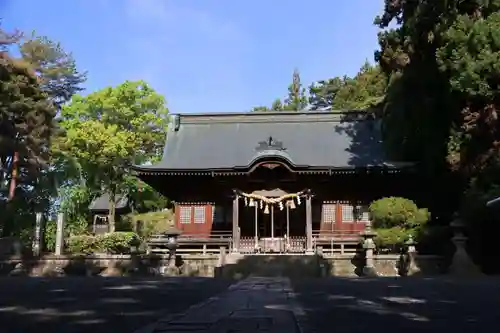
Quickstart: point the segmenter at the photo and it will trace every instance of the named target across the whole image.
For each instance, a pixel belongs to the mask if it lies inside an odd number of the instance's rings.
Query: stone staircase
[[[222,269],[224,276],[229,277],[243,277],[252,276],[275,277],[287,277],[291,278],[304,277],[318,277],[320,274],[320,268],[321,258],[313,255],[252,255],[230,254],[226,257],[225,264]]]

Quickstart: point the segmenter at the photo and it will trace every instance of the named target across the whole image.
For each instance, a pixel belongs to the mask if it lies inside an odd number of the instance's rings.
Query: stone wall
[[[175,260],[170,261],[168,256],[156,255],[111,255],[103,254],[101,255],[90,255],[86,256],[64,255],[59,256],[51,255],[45,256],[38,258],[26,258],[16,257],[0,258],[0,275],[54,276],[66,275],[87,276],[99,275],[104,276],[162,275],[166,274],[173,275],[213,277],[219,258],[215,255],[191,255],[182,257],[178,256]],[[173,269],[167,270],[170,265]]]
[[[421,275],[431,276],[445,273],[446,269],[443,258],[439,256],[423,255],[415,257],[415,265],[410,265],[406,262],[407,258],[399,255],[374,255],[374,264],[377,275],[382,276]],[[350,254],[348,255],[343,255],[325,256],[324,259],[327,263],[324,271],[324,275],[329,276],[357,276],[362,275],[361,271],[365,260],[359,256]]]
[[[220,276],[235,278],[247,276],[251,274],[270,275],[284,275],[292,277],[357,276],[361,275],[364,259],[356,255],[313,256],[297,255],[271,255],[237,256],[229,255],[222,259],[217,255],[188,255],[178,256],[175,260],[169,261],[169,256],[155,255],[103,255],[78,256],[66,255],[57,256],[51,255],[38,258],[5,257],[0,259],[0,275],[57,276],[66,275],[93,276],[91,275],[112,276],[176,275],[209,277]],[[445,271],[442,258],[437,256],[416,256],[414,265],[407,265],[404,259],[397,255],[375,255],[373,261],[378,276],[421,275],[435,275]]]

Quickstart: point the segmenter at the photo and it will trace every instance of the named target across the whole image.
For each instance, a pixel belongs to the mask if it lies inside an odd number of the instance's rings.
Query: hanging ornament
[[[301,200],[300,196],[297,196],[297,204],[300,205],[301,204]]]
[[[249,201],[249,206],[252,207],[256,206],[255,205],[254,201],[251,197]]]
[[[293,200],[290,200],[289,203],[290,209],[295,209],[296,208],[295,204]]]
[[[269,214],[269,206],[266,204],[264,212],[264,214]]]
[[[263,209],[263,201],[260,201],[260,209]]]
[[[283,204],[280,200],[279,205],[280,210],[283,210],[284,208]]]
[[[244,199],[245,206],[248,206],[248,199],[246,196]]]

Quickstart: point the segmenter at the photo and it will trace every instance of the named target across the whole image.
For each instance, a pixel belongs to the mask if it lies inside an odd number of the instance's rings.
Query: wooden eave
[[[211,177],[224,176],[243,176],[251,174],[250,170],[220,169],[191,170],[187,169],[180,170],[178,169],[174,170],[146,168],[136,168],[134,171],[136,175],[167,176],[207,176]],[[347,167],[338,168],[326,167],[313,167],[291,170],[293,173],[300,174],[310,174],[326,175],[353,174],[361,172],[366,173],[375,173],[379,172],[392,173],[398,173],[407,168],[403,168],[384,165],[386,166]]]

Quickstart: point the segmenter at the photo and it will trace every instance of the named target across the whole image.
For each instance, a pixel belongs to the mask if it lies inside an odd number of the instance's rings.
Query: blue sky
[[[62,43],[63,47],[74,54],[79,69],[88,71],[87,91],[92,91],[127,80],[144,79],[166,97],[170,111],[175,113],[245,111],[256,105],[270,105],[275,98],[284,96],[294,68],[298,68],[303,82],[307,85],[314,81],[345,74],[353,76],[366,59],[373,61],[373,53],[377,46],[377,28],[372,25],[373,18],[383,10],[383,0],[357,0],[343,1],[321,0],[80,0],[0,0],[0,15],[3,19],[3,27],[9,29],[14,27],[24,31],[34,30]]]

